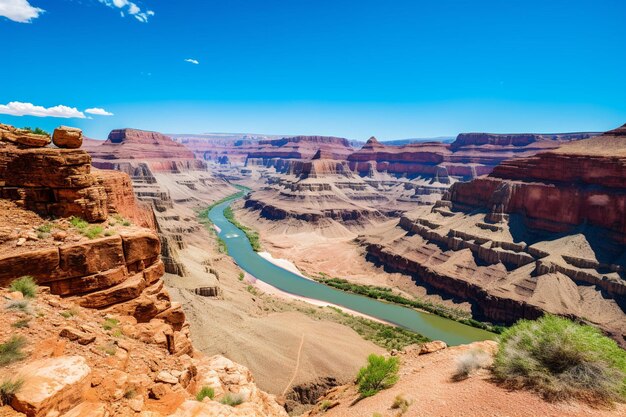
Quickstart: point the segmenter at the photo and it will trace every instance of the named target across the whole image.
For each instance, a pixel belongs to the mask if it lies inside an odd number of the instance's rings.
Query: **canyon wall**
[[[181,217],[174,209],[172,198],[167,187],[157,181],[157,176],[161,174],[168,175],[174,182],[187,186],[191,192],[197,187],[213,186],[227,190],[228,186],[224,181],[217,179],[207,172],[206,163],[196,157],[192,151],[174,141],[170,137],[157,132],[150,132],[133,129],[115,129],[109,135],[107,141],[98,143],[90,142],[86,148],[92,156],[92,165],[106,171],[112,170],[120,171],[128,175],[132,181],[134,194],[141,204],[149,208],[152,228],[159,231],[162,251],[161,255],[167,272],[182,276],[187,274],[185,267],[178,258],[178,251],[185,248],[181,234],[194,232],[187,226],[183,227],[184,222],[170,221]]]
[[[435,142],[416,143],[402,146],[389,146],[372,138],[359,150],[348,156],[350,167],[361,175],[366,175],[373,170],[386,172],[398,176],[413,177],[422,175],[433,176],[438,173],[468,179],[489,173],[501,162],[508,159],[530,156],[540,152],[556,148],[566,142],[588,138],[596,133],[541,134],[500,134],[478,133],[462,133],[450,144]]]
[[[400,238],[371,237],[362,239],[370,258],[389,269],[411,274],[417,283],[473,303],[475,316],[498,322],[511,323],[520,318],[534,318],[546,311],[585,320],[601,328],[622,344],[626,345],[626,206],[626,129],[622,127],[599,136],[566,144],[559,148],[533,156],[505,161],[489,175],[469,182],[453,184],[445,197],[426,214],[404,214],[394,232],[405,231]]]

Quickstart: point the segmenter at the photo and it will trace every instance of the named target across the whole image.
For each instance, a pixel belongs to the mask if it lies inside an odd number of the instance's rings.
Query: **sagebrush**
[[[523,320],[505,331],[500,338],[500,348],[494,360],[494,375],[501,381],[512,388],[530,388],[549,400],[563,400],[575,398],[596,402],[626,401],[626,351],[619,348],[616,342],[602,335],[600,331],[590,326],[577,324],[569,320],[551,315],[547,315],[535,321]]]

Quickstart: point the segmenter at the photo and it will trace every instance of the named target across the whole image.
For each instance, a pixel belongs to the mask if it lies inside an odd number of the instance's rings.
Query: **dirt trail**
[[[302,350],[304,343],[304,334],[302,334],[300,343],[297,355],[295,368],[292,377],[288,383],[282,394],[284,396],[286,395],[288,391],[295,379],[298,373],[300,364],[300,359]]]

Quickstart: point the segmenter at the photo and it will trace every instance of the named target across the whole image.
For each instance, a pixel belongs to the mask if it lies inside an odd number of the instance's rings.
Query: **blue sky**
[[[3,63],[0,67],[0,113],[32,113],[36,108],[8,103],[28,103],[46,108],[39,113],[80,116],[71,118],[0,115],[0,122],[49,128],[62,124],[82,127],[90,137],[104,138],[112,128],[131,127],[168,132],[246,132],[288,134],[326,134],[361,139],[374,135],[382,139],[450,135],[470,131],[511,132],[549,132],[611,129],[626,122],[626,0],[386,0],[218,0],[0,0],[0,38]],[[85,113],[86,109],[101,109],[113,116]],[[72,109],[46,109],[60,104]]]

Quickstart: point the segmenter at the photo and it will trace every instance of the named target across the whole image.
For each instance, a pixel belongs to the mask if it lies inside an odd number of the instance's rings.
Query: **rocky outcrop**
[[[0,381],[4,383],[22,381],[14,395],[8,395],[8,405],[0,406],[0,415],[33,417],[54,416],[68,417],[87,416],[120,416],[143,415],[155,417],[180,416],[214,416],[287,417],[286,412],[272,396],[258,389],[249,370],[221,356],[209,357],[191,349],[175,354],[170,353],[172,334],[160,318],[145,324],[118,311],[79,307],[70,299],[51,295],[41,287],[36,297],[27,302],[28,310],[4,309],[0,312],[0,342],[4,343],[9,334],[23,339],[23,358],[2,367]],[[198,401],[195,396],[202,388],[214,390],[213,397]],[[9,302],[14,294],[0,288],[0,300]],[[232,406],[221,403],[227,396],[242,403]],[[27,325],[13,326],[19,322],[27,322]],[[39,314],[30,314],[31,309]]]
[[[146,218],[158,232],[161,240],[162,256],[166,272],[182,276],[186,276],[186,269],[178,259],[178,250],[183,249],[181,234],[192,230],[179,230],[181,222],[170,222],[169,219],[181,217],[176,213],[172,213],[173,203],[168,188],[158,183],[157,176],[163,174],[173,178],[178,177],[190,189],[211,184],[219,188],[228,188],[227,184],[206,172],[206,163],[200,159],[196,159],[193,153],[169,137],[156,132],[150,132],[133,129],[119,129],[111,131],[107,141],[101,144],[91,145],[87,148],[93,157],[92,164],[99,169],[122,171],[130,176],[136,197],[143,206],[148,207],[150,215]]]
[[[10,143],[22,148],[35,148],[44,147],[50,144],[51,140],[49,135],[45,134],[37,134],[32,132],[28,129],[19,129],[9,125],[0,124],[0,142]]]
[[[143,215],[133,199],[128,196],[131,191],[128,179],[121,176],[116,178],[92,172],[90,156],[85,151],[76,149],[57,149],[45,147],[23,149],[14,142],[5,140],[4,135],[0,145],[0,198],[16,201],[20,206],[44,215],[61,217],[78,216],[90,222],[103,221],[119,207],[119,210],[129,213],[133,212],[133,218],[138,218]],[[111,182],[117,182],[116,192],[112,192]],[[0,131],[11,131],[3,127]],[[126,197],[120,195],[126,193]]]
[[[182,145],[174,141],[169,137],[157,132],[144,131],[135,129],[117,129],[110,132],[107,140],[95,146],[91,143],[86,148],[93,157],[95,166],[106,169],[105,161],[123,161],[127,160],[134,161],[138,160],[145,161],[156,160],[153,169],[159,169],[165,171],[175,170],[179,169],[178,161],[199,169],[207,166],[200,160],[196,160],[193,152]]]
[[[170,134],[172,138],[194,152],[196,157],[207,161],[214,161],[220,163],[231,163],[241,165],[245,163],[248,153],[258,148],[258,141],[263,140],[279,139],[283,136],[269,135],[247,134],[226,134]],[[228,157],[228,161],[224,161],[224,157]]]

